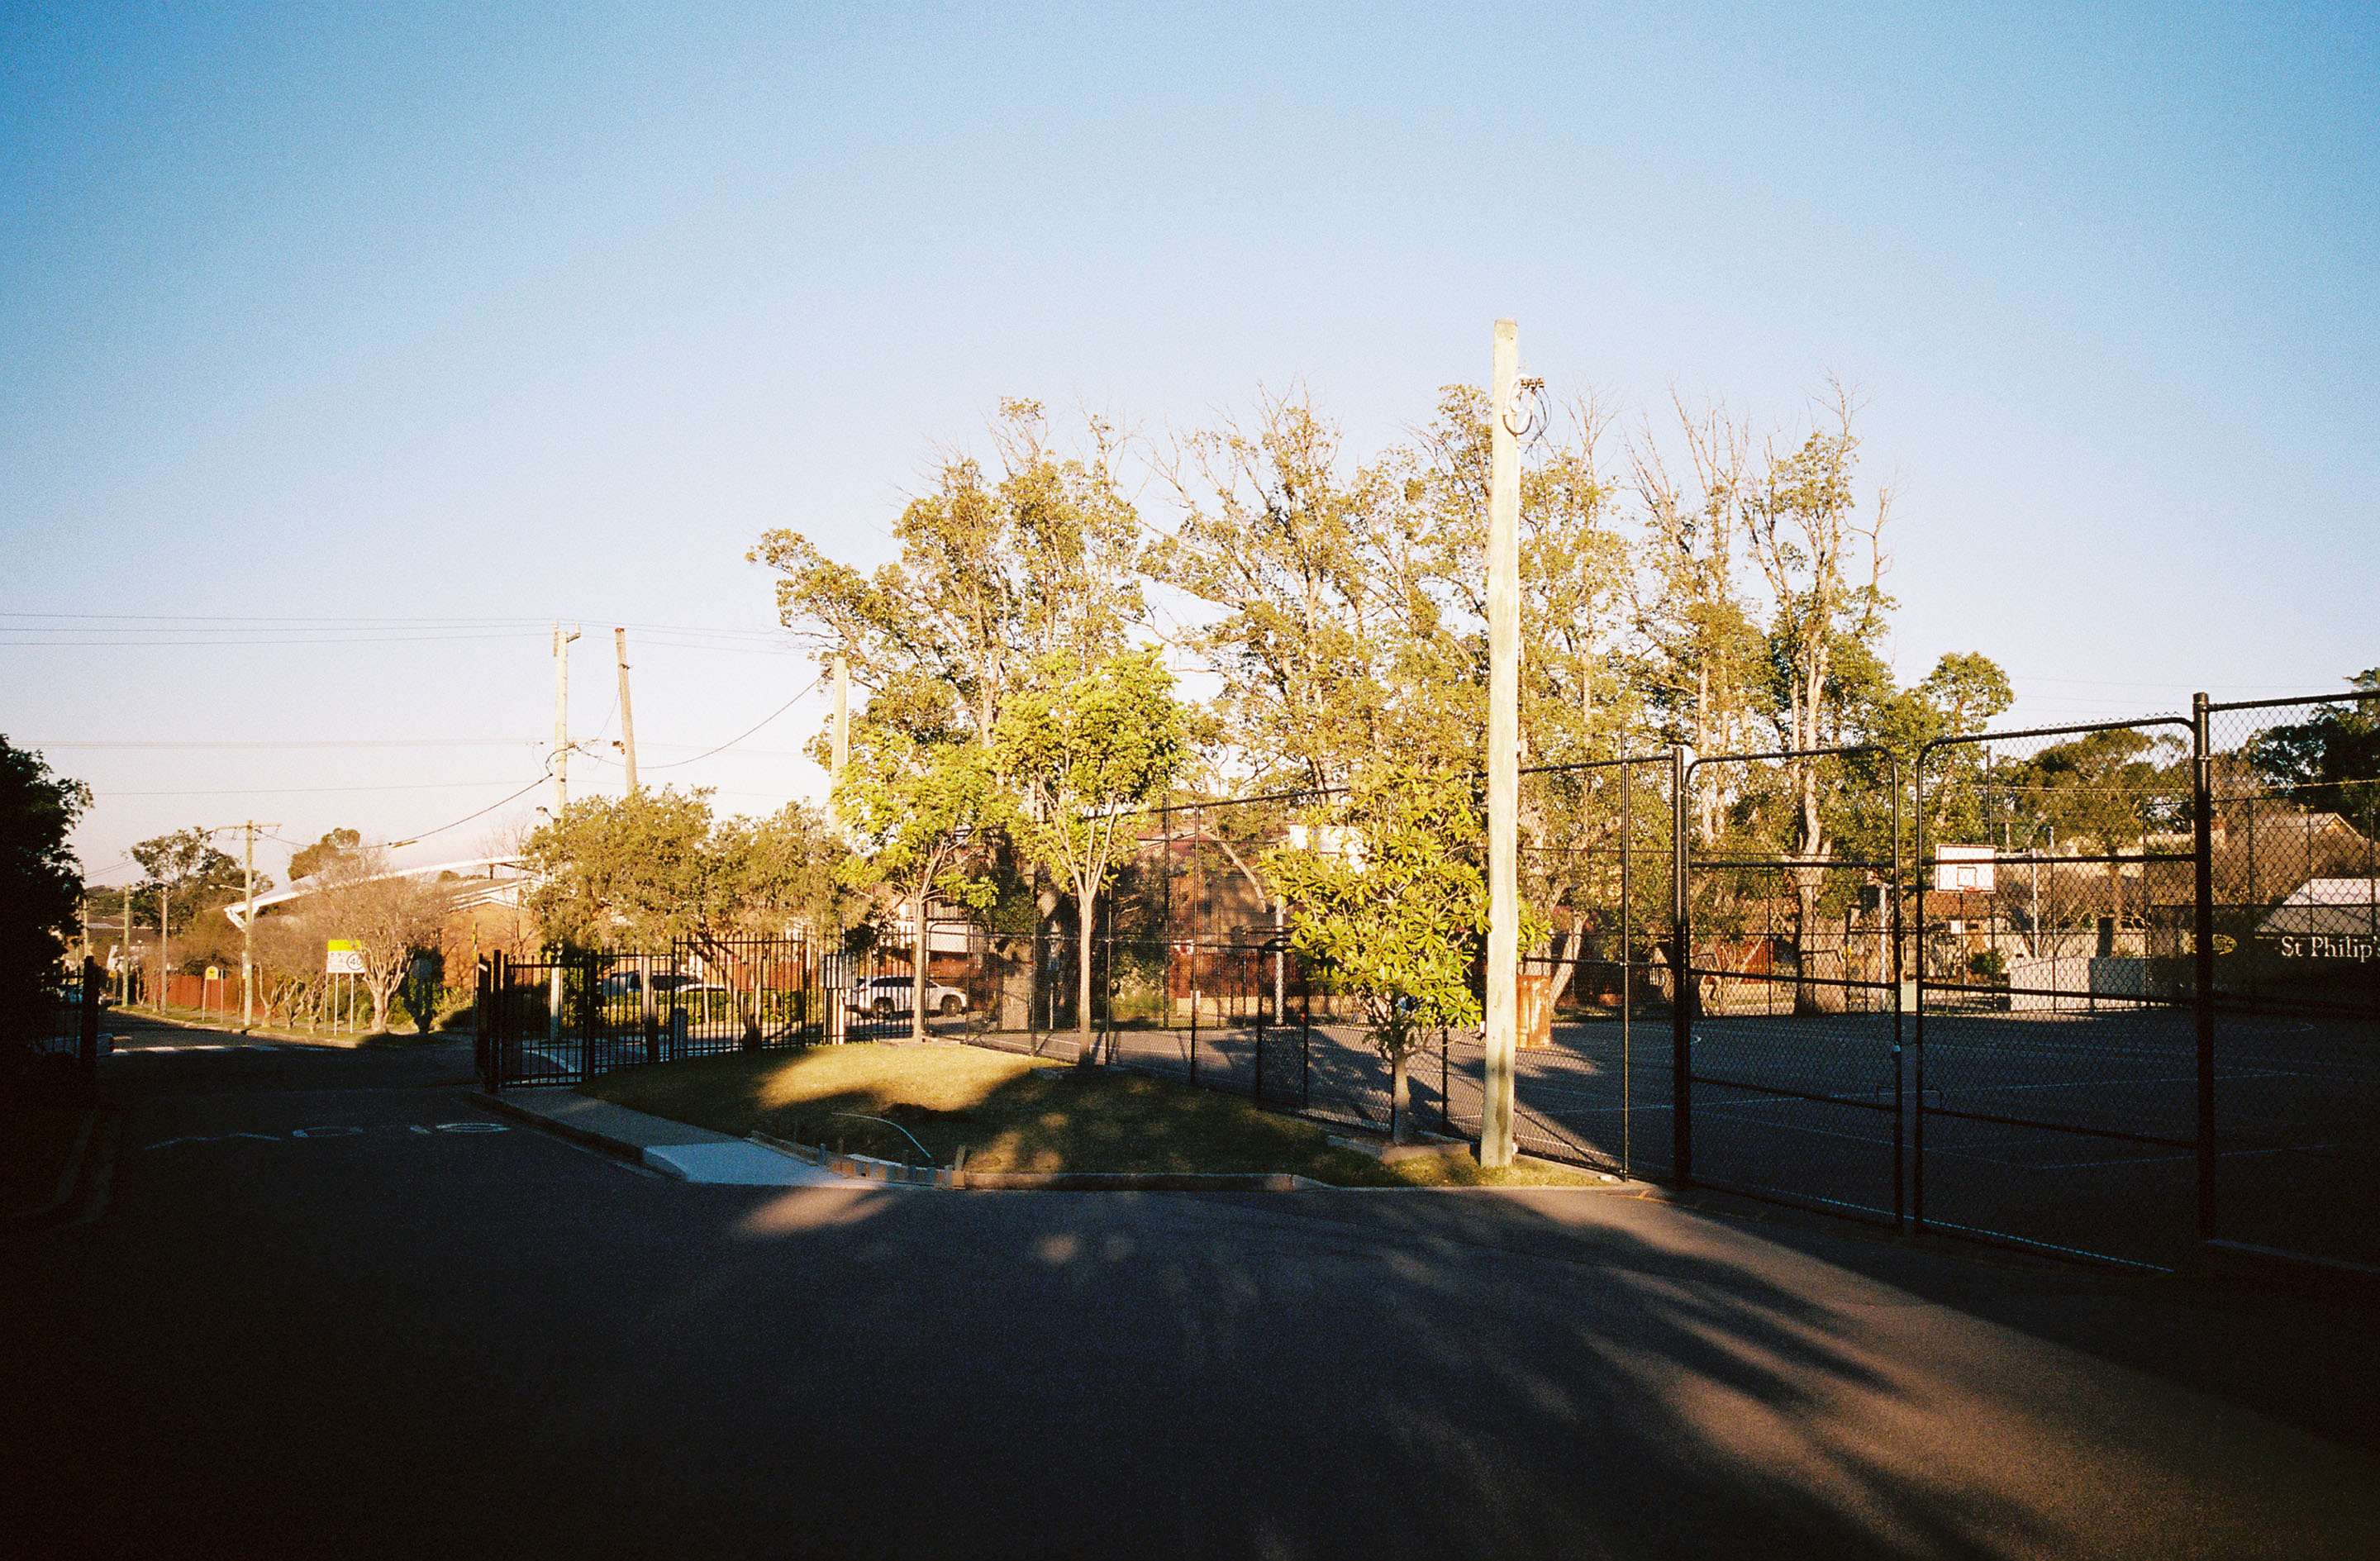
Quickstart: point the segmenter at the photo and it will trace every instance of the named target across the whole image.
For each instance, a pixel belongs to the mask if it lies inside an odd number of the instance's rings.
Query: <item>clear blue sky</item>
[[[1866,390],[1869,471],[1899,479],[1897,662],[1915,677],[1944,649],[1983,649],[2010,669],[2035,720],[2171,708],[2190,692],[2321,689],[2380,659],[2375,378],[2380,26],[2370,7],[1252,6],[754,7],[6,6],[0,62],[0,521],[6,532],[0,732],[23,744],[441,739],[409,749],[49,748],[102,795],[79,841],[97,878],[129,841],[171,827],[259,817],[302,840],[340,823],[402,838],[490,804],[538,774],[552,695],[542,619],[581,621],[574,736],[611,708],[610,624],[706,626],[729,635],[637,632],[636,717],[646,765],[696,756],[799,694],[815,669],[768,646],[770,581],[742,557],[759,530],[784,524],[868,562],[932,441],[967,440],[1000,394],[1108,405],[1162,429],[1301,376],[1366,448],[1427,414],[1439,384],[1484,377],[1491,319],[1515,315],[1534,369],[1642,407],[1678,387],[1780,421],[1829,370]],[[805,706],[731,754],[652,777],[714,783],[740,809],[815,792]],[[22,613],[446,620],[354,645],[284,624],[188,626]],[[465,853],[480,824],[431,842]]]

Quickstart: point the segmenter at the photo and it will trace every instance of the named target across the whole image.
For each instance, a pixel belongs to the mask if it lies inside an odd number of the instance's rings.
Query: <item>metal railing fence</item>
[[[1694,757],[1682,750],[1524,770],[1524,891],[1548,935],[1524,960],[1517,1132],[1524,1150],[1556,1160],[2126,1265],[2175,1267],[2204,1240],[2380,1271],[2380,692],[2195,707],[2192,716],[1940,738],[1904,756],[1873,745]],[[797,938],[674,946],[654,954],[482,961],[479,998],[480,1071],[492,1085],[578,1083],[613,1068],[738,1050],[918,1035],[1052,1059],[1095,1057],[1333,1123],[1389,1128],[1390,1079],[1350,992],[1293,949],[1294,913],[1267,890],[1265,853],[1281,848],[1344,850],[1331,792],[1180,803],[1151,811],[1086,941],[1067,920],[1009,934],[954,921],[927,928],[928,1004],[917,1019],[906,950],[853,954]],[[1480,1122],[1481,1053],[1476,1034],[1449,1035],[1410,1060],[1410,1107],[1423,1129],[1468,1137]]]

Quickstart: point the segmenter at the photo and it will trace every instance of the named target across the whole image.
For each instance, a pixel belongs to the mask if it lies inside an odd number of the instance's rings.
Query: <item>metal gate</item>
[[[1911,970],[1916,986],[1912,1205],[1919,1224],[2036,1248],[2160,1268],[2179,1265],[2199,1236],[2205,1050],[2191,950],[2198,899],[2200,820],[2192,723],[2170,718],[1937,740],[1921,750],[1915,806],[1922,880],[1910,888]]]
[[[2209,797],[2206,969],[2214,1071],[2207,1232],[2216,1244],[2380,1273],[2380,689],[2353,695],[2204,706],[2201,715]]]
[[[846,960],[839,967],[820,958],[808,939],[761,938],[674,941],[663,953],[569,952],[538,961],[516,961],[500,952],[483,957],[479,963],[476,1016],[478,1072],[487,1088],[579,1084],[620,1068],[731,1052],[772,1049],[825,1038],[889,1036],[895,1022],[906,1027],[907,1004],[884,997],[881,1013],[868,1004],[867,984],[885,961]],[[842,1021],[830,1035],[831,1015]]]
[[[613,1046],[604,1035],[598,998],[604,976],[605,956],[587,954],[538,961],[516,961],[500,951],[481,958],[478,966],[475,1022],[478,1071],[484,1086],[492,1090],[515,1085],[565,1085],[584,1083],[612,1065]]]
[[[1670,1172],[1672,1146],[1666,945],[1670,938],[1677,763],[1671,753],[1522,770],[1522,892],[1550,930],[1543,951],[1524,953],[1520,962],[1521,1046],[1516,1060],[1515,1140],[1524,1151],[1626,1174]],[[1453,1047],[1472,1089],[1459,1099],[1457,1118],[1475,1131],[1478,1116],[1476,1044],[1465,1041]]]
[[[1889,750],[1865,745],[1700,758],[1684,768],[1672,967],[1682,972],[1672,1010],[1675,1179],[1898,1225],[1904,1218],[1902,1010],[1899,999],[1901,779]],[[1803,817],[1824,820],[1815,852]]]

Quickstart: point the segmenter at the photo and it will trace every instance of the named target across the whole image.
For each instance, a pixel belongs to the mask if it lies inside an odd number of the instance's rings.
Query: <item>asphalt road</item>
[[[0,1241],[0,1548],[20,1555],[1461,1556],[2369,1556],[2380,1522],[2373,1307],[1994,1260],[1597,1193],[1032,1194],[693,1187],[656,1178],[487,1113],[464,1096],[468,1051],[139,1050],[223,1038],[143,1031],[105,1065],[122,1124],[106,1190],[68,1226]]]

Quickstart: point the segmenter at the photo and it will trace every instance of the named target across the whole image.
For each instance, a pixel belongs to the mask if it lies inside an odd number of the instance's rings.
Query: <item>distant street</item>
[[[0,1548],[29,1556],[324,1555],[1999,1556],[2366,1556],[2380,1525],[2379,1354],[2368,1308],[1959,1255],[1595,1193],[972,1194],[685,1186],[534,1131],[468,1100],[469,1047],[183,1050],[238,1037],[117,1022],[122,1050],[104,1064],[123,1124],[103,1200],[67,1227],[0,1240]]]

